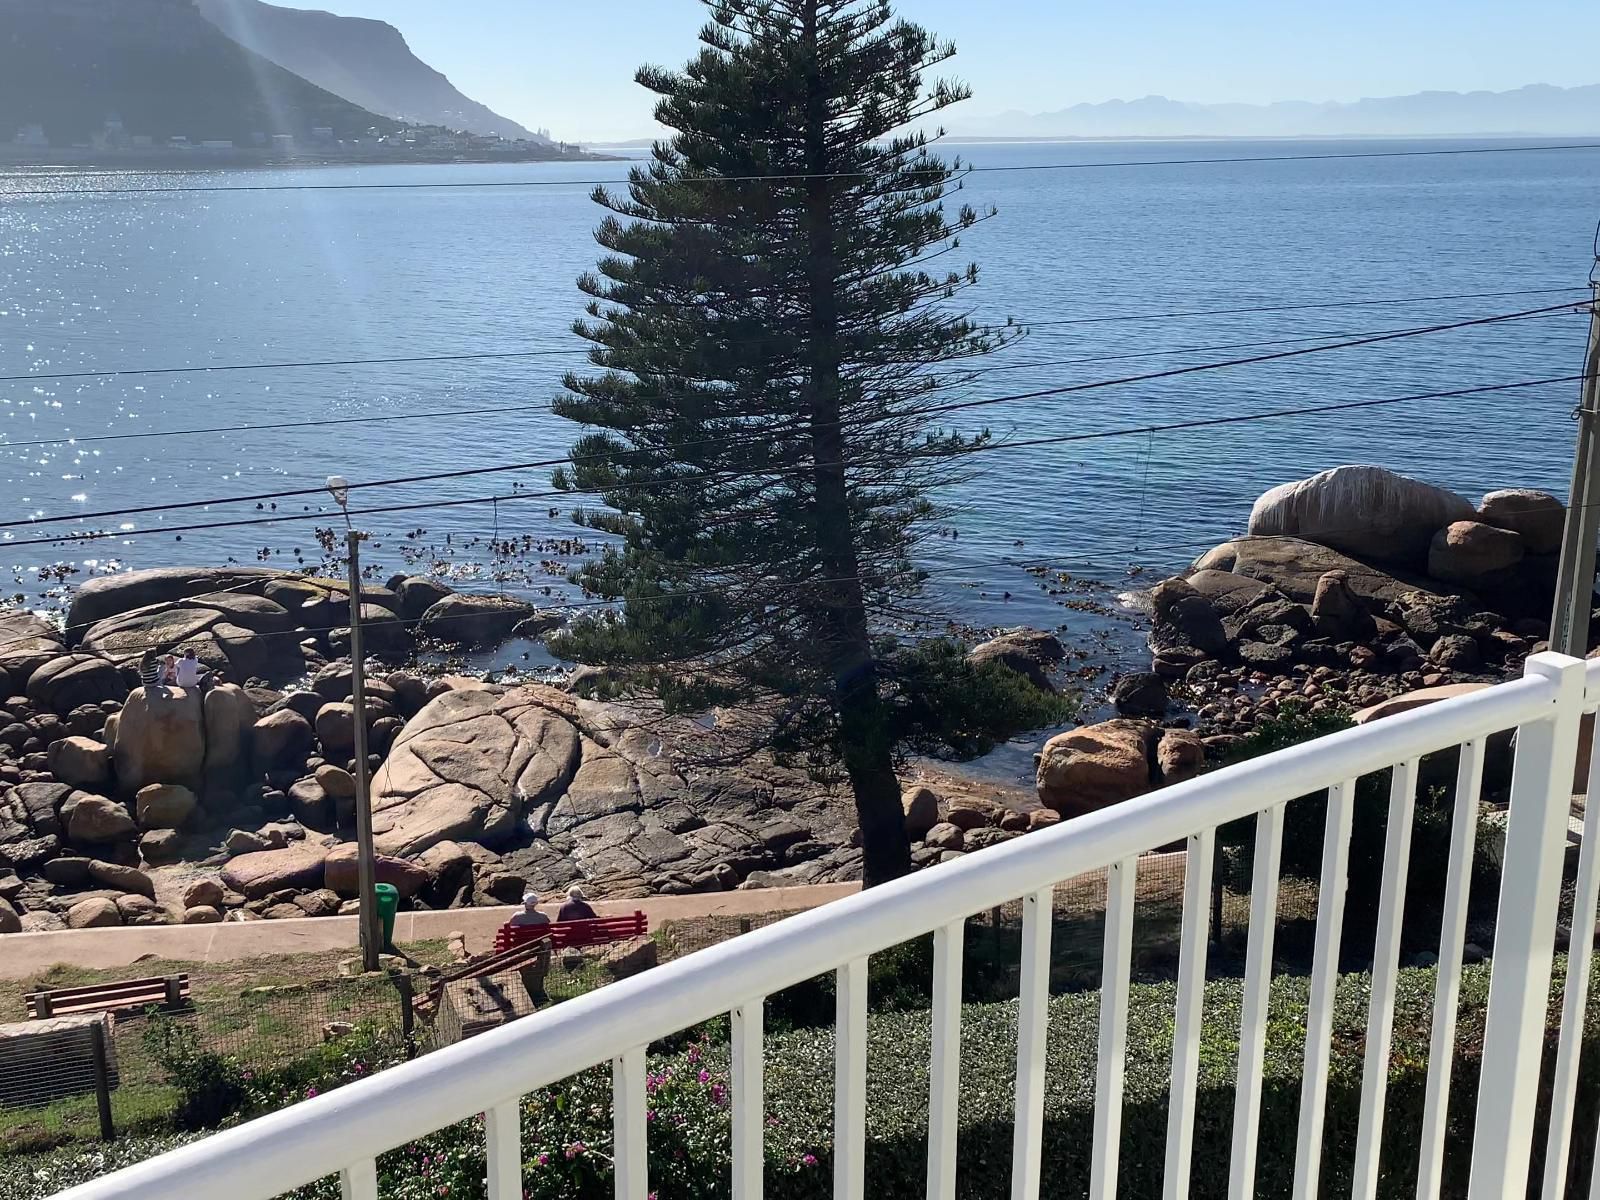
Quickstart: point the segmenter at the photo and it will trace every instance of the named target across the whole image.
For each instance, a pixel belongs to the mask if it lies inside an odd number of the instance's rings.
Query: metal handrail
[[[1152,849],[1282,805],[1291,799],[1513,727],[1549,719],[1562,694],[1555,670],[1572,662],[1557,656],[1537,656],[1522,679],[1344,731],[1207,774],[812,910],[611,985],[344,1087],[60,1194],[66,1200],[167,1200],[175,1194],[261,1200],[338,1172],[438,1129],[517,1101],[521,1096],[636,1049],[819,974],[858,963],[869,955],[1009,901],[1036,896],[1062,880],[1114,866]]]

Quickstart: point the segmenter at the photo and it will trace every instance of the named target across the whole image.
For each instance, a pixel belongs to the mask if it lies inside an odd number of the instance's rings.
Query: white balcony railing
[[[931,931],[935,944],[927,1196],[939,1200],[955,1196],[963,928],[967,917],[1020,898],[1024,904],[1011,1193],[1014,1200],[1039,1196],[1053,886],[1062,880],[1104,869],[1107,882],[1091,1197],[1116,1195],[1136,867],[1141,852],[1182,840],[1188,843],[1165,1160],[1165,1197],[1189,1194],[1214,837],[1218,825],[1254,815],[1257,825],[1228,1194],[1252,1197],[1280,854],[1288,801],[1326,788],[1329,797],[1312,974],[1293,1195],[1316,1197],[1343,902],[1356,779],[1393,766],[1356,1150],[1354,1195],[1376,1195],[1418,759],[1461,746],[1421,1145],[1419,1198],[1438,1197],[1469,877],[1486,738],[1503,730],[1518,730],[1468,1193],[1475,1200],[1500,1200],[1527,1190],[1563,859],[1581,717],[1600,708],[1600,665],[1545,653],[1529,660],[1524,678],[1239,764],[780,922],[67,1192],[71,1200],[169,1200],[176,1196],[260,1200],[337,1173],[347,1200],[376,1200],[378,1153],[483,1113],[490,1200],[522,1197],[519,1097],[596,1065],[613,1064],[616,1197],[647,1199],[646,1047],[653,1041],[731,1011],[732,1196],[744,1200],[761,1196],[763,1169],[763,998],[822,972],[837,971],[834,1196],[851,1200],[873,1193],[866,1171],[867,956]],[[1590,939],[1580,935],[1572,944],[1553,1099],[1536,1132],[1546,1140],[1544,1200],[1561,1195],[1572,1128]],[[1600,876],[1594,836],[1583,839],[1576,912],[1593,917]]]

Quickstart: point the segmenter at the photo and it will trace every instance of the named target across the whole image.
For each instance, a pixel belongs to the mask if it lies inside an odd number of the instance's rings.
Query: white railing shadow
[[[1024,902],[1011,1197],[1032,1200],[1040,1194],[1052,892],[1057,882],[1105,870],[1107,890],[1091,1196],[1116,1195],[1135,880],[1140,853],[1181,841],[1187,848],[1164,1194],[1174,1200],[1189,1192],[1216,827],[1252,815],[1257,825],[1228,1194],[1253,1196],[1276,896],[1286,803],[1323,789],[1329,792],[1293,1195],[1316,1197],[1355,780],[1393,767],[1357,1143],[1355,1196],[1375,1197],[1418,759],[1443,749],[1462,747],[1420,1157],[1421,1200],[1438,1196],[1465,911],[1485,738],[1516,728],[1517,746],[1469,1189],[1473,1200],[1522,1194],[1528,1177],[1567,819],[1581,715],[1600,707],[1600,668],[1547,653],[1529,660],[1524,678],[1238,764],[771,925],[62,1194],[71,1200],[168,1200],[175,1196],[262,1200],[337,1173],[349,1200],[375,1200],[378,1154],[478,1114],[484,1114],[490,1200],[521,1198],[520,1097],[607,1061],[613,1066],[617,1198],[647,1200],[646,1050],[650,1043],[722,1014],[732,1014],[732,1196],[752,1200],[763,1194],[763,999],[822,972],[837,971],[834,1196],[855,1199],[872,1193],[866,1169],[867,957],[928,932],[935,936],[927,1195],[952,1200],[956,1187],[963,930],[968,916],[1020,899]],[[1565,1171],[1585,996],[1569,987],[1548,1161]],[[1592,919],[1600,878],[1595,839],[1585,839],[1578,891]],[[1568,965],[1587,980],[1587,950]]]

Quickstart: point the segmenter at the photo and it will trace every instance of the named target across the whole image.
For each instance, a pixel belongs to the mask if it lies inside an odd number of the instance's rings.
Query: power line
[[[593,344],[581,344],[563,349],[493,351],[345,359],[231,363],[169,367],[121,368],[0,376],[0,383],[58,382],[78,379],[346,367],[400,364],[421,364],[588,354]],[[1274,305],[1180,311],[1164,311],[1032,321],[1008,322],[1029,330],[1052,326],[1311,310],[1353,307],[1375,307],[1474,299],[1588,291],[1577,285],[1570,286],[1401,297],[1336,300],[1308,304]],[[733,344],[757,344],[764,339],[739,339]],[[207,432],[233,431],[227,428]]]
[[[1355,347],[1409,337],[1562,312],[1573,305],[1560,305],[1530,311],[1380,333],[1342,342],[1218,362],[1194,364],[1162,371],[945,405],[927,409],[915,415],[924,416],[996,404],[1161,379],[1205,371]],[[323,494],[324,485],[270,492],[220,497],[0,522],[0,529],[103,518],[132,516],[234,503],[274,501]],[[564,457],[391,478],[350,484],[352,489],[425,483],[491,474],[576,464],[580,459]],[[762,428],[740,436],[704,439],[680,445],[680,450],[700,446],[766,441],[774,431]],[[171,526],[165,532],[181,532]]]
[[[568,355],[585,352],[586,347],[579,345],[564,349],[476,352],[469,353],[274,362],[96,370],[56,373],[0,376],[0,383],[74,380],[106,377],[219,373],[225,372],[317,368],[329,368],[400,364],[439,363]]]
[[[1520,146],[1470,147],[1399,151],[1372,151],[1287,155],[1231,156],[1204,158],[1137,160],[927,168],[910,168],[895,173],[902,176],[931,175],[948,178],[974,173],[1008,173],[1030,171],[1064,171],[1151,167],[1177,167],[1207,165],[1372,159],[1597,150],[1600,143],[1565,143]],[[590,188],[629,183],[629,179],[605,179],[471,180],[376,183],[208,185],[133,188],[12,188],[0,194],[18,196],[43,195],[150,195],[184,193],[387,190],[553,187]],[[876,172],[778,173],[745,175],[675,176],[673,183],[704,184],[754,183],[878,177]],[[96,173],[79,173],[73,178],[96,178]]]
[[[1288,305],[1256,306],[1140,313],[1058,319],[1026,323],[1028,330],[1052,326],[1186,318],[1221,315],[1238,315],[1271,312],[1303,311],[1332,308],[1399,305],[1461,299],[1490,298],[1570,292],[1588,292],[1587,287],[1573,286],[1525,289],[1495,292],[1466,293],[1381,299],[1352,299]]]
[[[1226,361],[1196,364],[1110,380],[1093,381],[1017,394],[937,406],[923,410],[921,415],[934,415],[1010,402],[1035,399],[1097,389],[1102,387],[1160,380],[1210,370],[1275,361],[1336,349],[1342,349],[1381,343],[1421,334],[1441,332],[1536,316],[1563,313],[1576,305],[1559,305],[1554,307],[1493,317],[1481,318],[1368,336],[1342,342],[1251,356]]]
[[[285,422],[155,430],[93,435],[62,434],[56,437],[0,442],[0,450],[46,446],[74,445],[127,440],[160,439],[223,433],[274,431],[489,415],[529,415],[553,411],[550,404],[525,404],[464,409]],[[1110,355],[1091,355],[1074,358],[1002,364],[971,369],[968,374],[976,376],[1016,370],[1040,370],[1060,366],[1134,360],[1262,346],[1302,343],[1324,337],[1361,337],[1371,333],[1401,332],[1393,328],[1364,331],[1320,331],[1299,336],[1253,341],[1220,343]],[[283,364],[238,365],[197,369],[240,370],[262,369]],[[160,369],[89,373],[111,375],[151,373],[164,373]],[[40,379],[46,376],[25,376],[12,379]]]
[[[469,416],[547,411],[549,406],[507,406],[361,417],[319,419],[306,421],[241,425],[80,436],[68,433],[54,438],[20,441],[0,442],[0,450],[16,448],[155,438],[168,438],[206,434],[281,430]]]
[[[1145,425],[1013,442],[999,442],[973,448],[968,453],[990,452],[1234,424],[1256,421],[1318,415],[1354,409],[1459,397],[1572,382],[1587,378],[1579,374],[1333,404],[1193,420],[1160,425]],[[322,519],[328,514],[276,514],[272,516],[137,530],[88,532],[0,542],[0,547],[7,548],[120,539],[157,534],[174,534]],[[351,517],[427,510],[479,504],[569,497],[569,492],[553,491],[502,494],[348,510]],[[700,480],[662,479],[626,485],[633,490]],[[811,463],[762,473],[773,475],[813,469]],[[727,474],[726,479],[738,478],[750,473]]]

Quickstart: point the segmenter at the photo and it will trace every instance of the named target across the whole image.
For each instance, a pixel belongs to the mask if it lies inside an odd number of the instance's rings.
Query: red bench
[[[497,931],[494,947],[495,955],[547,938],[554,950],[592,946],[622,941],[649,933],[645,912],[637,910],[630,915],[551,923],[546,925],[504,925]]]

